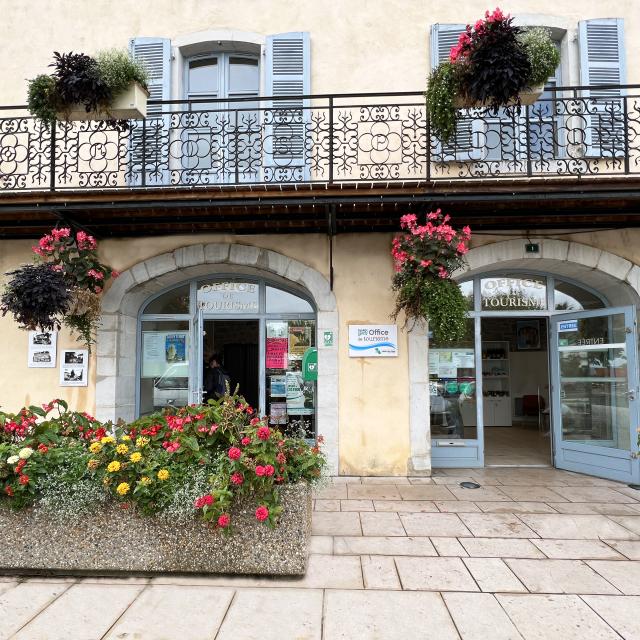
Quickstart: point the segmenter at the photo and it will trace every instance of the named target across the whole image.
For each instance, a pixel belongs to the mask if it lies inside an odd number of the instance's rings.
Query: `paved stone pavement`
[[[551,469],[494,469],[437,471],[432,478],[335,478],[315,495],[312,554],[307,575],[299,580],[242,577],[161,575],[153,578],[0,578],[0,639],[37,640],[149,639],[189,640],[198,639],[355,639],[571,640],[640,639],[640,493],[618,483]],[[459,483],[471,479],[483,485],[478,489],[462,489]]]

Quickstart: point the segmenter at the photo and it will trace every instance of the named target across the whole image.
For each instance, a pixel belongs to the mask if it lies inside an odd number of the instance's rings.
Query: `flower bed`
[[[12,531],[0,553],[0,568],[25,570],[104,571],[178,571],[297,574],[305,572],[311,521],[311,484],[319,478],[325,461],[318,446],[271,428],[240,396],[230,395],[204,405],[170,409],[127,424],[102,424],[86,413],[70,412],[63,401],[25,408],[16,414],[0,413],[0,526]]]

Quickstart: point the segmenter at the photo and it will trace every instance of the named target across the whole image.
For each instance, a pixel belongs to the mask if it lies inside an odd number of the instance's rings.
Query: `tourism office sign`
[[[398,353],[397,325],[349,325],[349,357],[396,357]]]

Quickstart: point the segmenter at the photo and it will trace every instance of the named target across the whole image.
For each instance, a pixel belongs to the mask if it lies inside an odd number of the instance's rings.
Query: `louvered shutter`
[[[446,161],[479,159],[481,150],[474,145],[474,133],[482,130],[484,124],[478,119],[472,117],[472,110],[461,110],[456,129],[456,134],[446,145],[438,144],[435,150],[437,158]],[[434,70],[440,63],[448,60],[451,48],[457,44],[460,34],[466,30],[466,24],[432,24],[431,29],[431,66]]]
[[[170,120],[168,105],[149,104],[146,121],[136,121],[130,137],[130,159],[129,184],[134,185],[156,186],[169,184],[169,134]],[[171,99],[171,40],[164,38],[141,37],[130,39],[130,51],[134,58],[142,62],[149,73],[149,81],[148,85],[150,101]]]
[[[284,100],[273,100],[266,115],[265,144],[265,179],[270,182],[277,170],[279,178],[288,181],[308,181],[307,144],[307,126],[309,119],[309,100],[302,100],[299,96],[310,94],[310,47],[309,34],[305,32],[290,32],[267,37],[266,60],[266,91],[268,96],[288,98]]]
[[[592,87],[596,85],[624,85],[626,81],[626,67],[624,43],[624,28],[623,19],[610,18],[588,20],[579,22],[579,37],[581,85]],[[586,103],[587,120],[586,133],[587,155],[597,157],[619,157],[625,154],[626,125],[624,119],[624,90],[620,88],[611,88],[605,89],[591,88],[584,91],[582,96],[589,99]]]

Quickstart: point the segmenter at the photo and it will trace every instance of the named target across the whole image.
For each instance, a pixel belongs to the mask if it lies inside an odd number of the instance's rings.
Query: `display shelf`
[[[509,341],[487,341],[482,343],[483,385],[483,421],[485,426],[512,426],[512,420],[510,378]],[[497,373],[490,373],[493,369]],[[490,356],[495,353],[495,357]]]

